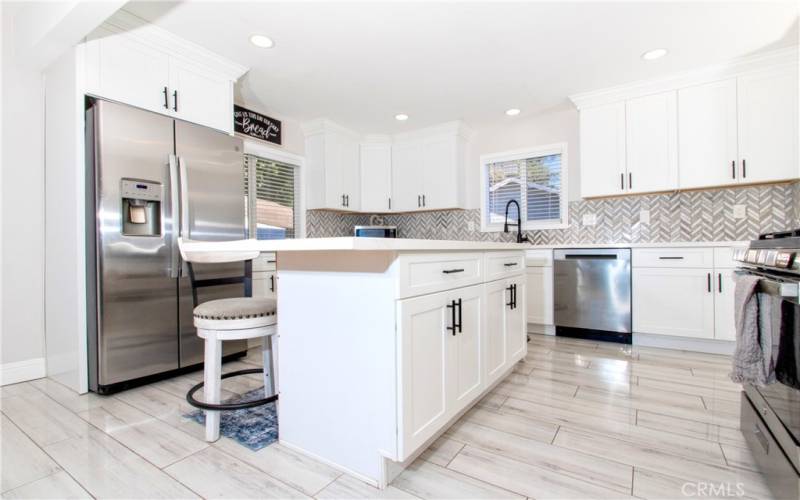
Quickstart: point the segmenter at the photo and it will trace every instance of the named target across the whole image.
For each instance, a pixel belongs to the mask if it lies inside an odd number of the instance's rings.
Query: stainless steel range
[[[741,407],[741,429],[762,472],[767,476],[770,487],[776,498],[800,498],[800,300],[800,230],[760,235],[758,240],[752,241],[748,249],[735,251],[734,258],[742,264],[737,272],[761,276],[757,292],[769,294],[778,300],[780,311],[780,332],[775,332],[780,340],[776,365],[776,382],[762,387],[745,384]],[[761,335],[773,335],[773,332],[760,332]]]

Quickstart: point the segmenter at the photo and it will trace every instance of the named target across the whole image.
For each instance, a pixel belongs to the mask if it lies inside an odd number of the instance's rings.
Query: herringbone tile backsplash
[[[647,195],[569,202],[569,227],[564,229],[530,231],[526,234],[534,244],[620,243],[751,240],[760,233],[800,227],[800,183],[784,183],[771,185]],[[383,215],[384,224],[398,226],[399,237],[427,239],[513,241],[515,235],[498,232],[480,232],[480,210],[448,210],[416,213]],[[322,210],[309,210],[307,214],[307,236],[312,237],[349,236],[353,234],[353,225],[369,225],[369,215],[340,213]],[[743,219],[733,219],[733,205],[745,205],[747,216]],[[596,226],[582,225],[583,214],[596,214]],[[641,210],[649,210],[650,222],[646,225],[639,220]],[[475,230],[469,230],[470,220]]]

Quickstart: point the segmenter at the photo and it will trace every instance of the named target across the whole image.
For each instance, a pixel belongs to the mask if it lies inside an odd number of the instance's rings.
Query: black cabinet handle
[[[425,207],[426,205],[426,198],[424,194],[422,196],[422,206]]]
[[[721,273],[718,273],[718,289],[719,293],[722,293],[722,277]]]
[[[746,178],[746,160],[744,159],[742,159],[742,177],[745,178]]]
[[[442,271],[442,273],[446,274],[450,274],[463,272],[466,270],[462,268],[457,268],[459,269],[447,269]]]
[[[458,310],[458,328],[459,334],[463,332],[462,308],[462,300],[460,297],[457,302]]]
[[[274,259],[270,260],[267,260],[267,263],[276,263],[276,260]]]
[[[169,109],[168,98],[168,89],[166,86],[163,88],[164,100],[164,107],[165,109]]]
[[[711,273],[707,273],[707,288],[708,292],[710,292],[712,291],[711,282]]]
[[[623,190],[624,190],[624,173],[620,173],[620,189]]]
[[[345,203],[345,195],[343,194],[340,196],[342,197],[342,201],[341,203],[343,207],[346,206]]]
[[[517,262],[514,262],[510,263],[504,263],[505,268],[506,267],[510,267],[518,265],[518,263]]]
[[[629,176],[628,183],[628,189],[632,189],[632,173],[629,173],[628,176]]]
[[[418,195],[418,207],[421,207],[421,195]]]
[[[731,164],[732,178],[735,179],[736,177],[735,160],[731,162]]]
[[[388,209],[390,209],[391,211],[392,205],[392,201],[390,196],[388,199]]]
[[[274,292],[275,290],[275,279],[274,275],[270,275],[270,291]]]
[[[517,307],[517,284],[514,284],[514,295],[513,299],[514,305],[514,309],[518,308]]]
[[[457,327],[456,314],[456,301],[452,300],[450,304],[447,305],[447,308],[451,310],[451,326],[446,327],[447,329],[452,331],[452,335],[455,336]]]
[[[685,258],[681,256],[660,256],[659,259],[662,260],[682,260]]]
[[[345,195],[345,206],[348,207],[349,207],[349,195]]]
[[[510,285],[505,289],[509,291],[509,302],[506,303],[506,307],[507,306],[511,309],[513,309],[514,303],[514,284]]]
[[[176,89],[173,93],[173,109],[176,113],[178,110],[178,92]]]

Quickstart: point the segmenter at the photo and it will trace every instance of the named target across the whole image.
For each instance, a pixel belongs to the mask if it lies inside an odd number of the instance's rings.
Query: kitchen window
[[[561,228],[567,227],[567,143],[561,143],[509,152],[481,156],[481,231],[502,231],[505,219],[505,209],[510,200],[516,200],[520,207],[523,230],[531,230]],[[516,207],[513,203],[509,210],[509,222],[516,222],[518,217]]]
[[[266,158],[253,154],[244,154],[244,187],[246,211],[246,224],[249,236],[258,239],[280,239],[302,237],[299,230],[301,225],[300,214],[300,186],[299,167],[291,164]]]

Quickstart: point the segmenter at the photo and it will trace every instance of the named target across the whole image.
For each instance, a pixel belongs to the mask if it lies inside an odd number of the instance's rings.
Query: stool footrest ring
[[[191,388],[186,395],[186,399],[189,404],[200,409],[224,411],[225,410],[236,410],[254,407],[270,403],[278,400],[278,394],[257,400],[235,403],[219,404],[205,403],[194,398],[194,394],[204,386],[204,382],[200,382]],[[254,368],[252,369],[245,369],[222,374],[221,379],[229,378],[234,376],[257,373],[263,373],[263,369]]]

